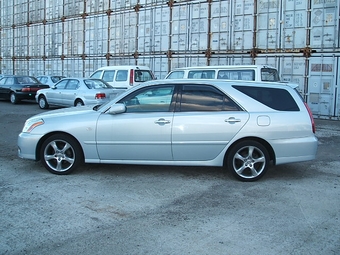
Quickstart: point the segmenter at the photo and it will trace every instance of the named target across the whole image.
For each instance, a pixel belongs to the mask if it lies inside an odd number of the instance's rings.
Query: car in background
[[[74,106],[79,106],[95,104],[101,104],[112,99],[120,93],[122,93],[122,90],[117,90],[102,80],[101,79],[83,78],[64,78],[58,82],[51,88],[40,90],[36,95],[36,101],[41,109],[47,109],[50,105],[57,106],[67,107]]]
[[[143,66],[105,66],[107,67],[102,67],[96,70],[90,77],[93,78],[98,78],[102,79],[113,87],[121,89],[127,89],[140,84],[147,81],[156,79],[149,67]]]
[[[225,65],[221,66],[205,66],[187,67],[177,68],[168,73],[165,79],[181,79],[185,78],[192,79],[215,79],[238,80],[260,81],[275,82],[280,82],[278,70],[274,67],[269,66],[265,65]]]
[[[53,76],[47,75],[39,75],[41,76],[37,76],[37,78],[41,83],[49,85],[51,87],[52,87],[59,81],[64,78],[66,78],[65,76],[51,75]]]
[[[0,98],[7,100],[10,100],[11,103],[15,104],[23,100],[35,100],[36,91],[37,93],[40,89],[49,88],[49,86],[41,83],[36,78],[32,76],[20,75],[4,75],[0,80]]]
[[[291,87],[279,83],[215,80],[199,80],[183,79],[150,81],[130,89],[103,105],[92,107],[81,107],[55,110],[34,116],[27,120],[18,138],[18,157],[36,160],[40,160],[47,170],[55,174],[68,174],[84,163],[134,164],[192,166],[224,166],[242,181],[254,181],[260,179],[266,172],[270,163],[274,165],[311,160],[315,159],[318,142],[316,137],[314,120],[308,107],[298,92]]]

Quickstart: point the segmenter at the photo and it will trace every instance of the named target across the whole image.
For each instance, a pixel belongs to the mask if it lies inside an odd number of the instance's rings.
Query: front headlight
[[[30,119],[26,121],[24,126],[22,132],[26,133],[30,133],[35,127],[45,124],[44,123],[43,119]]]

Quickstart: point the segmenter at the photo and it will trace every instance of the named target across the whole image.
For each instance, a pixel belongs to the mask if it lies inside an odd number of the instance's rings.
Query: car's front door
[[[48,90],[46,93],[46,97],[49,104],[62,105],[63,97],[63,93],[67,84],[68,80],[63,80],[58,83],[53,88]]]
[[[168,161],[172,161],[171,140],[171,128],[173,119],[172,102],[175,87],[172,85],[164,85],[155,87],[143,88],[130,94],[118,102],[125,104],[127,110],[125,113],[113,115],[107,113],[100,116],[98,120],[97,131],[97,147],[100,159],[104,161],[107,160],[126,160],[138,162],[139,160],[144,161]]]
[[[203,161],[212,160],[221,153],[228,143],[238,132],[242,128],[249,118],[249,114],[243,110],[222,92],[211,86],[201,85],[183,85],[181,100],[177,104],[173,122],[172,139],[172,144],[173,156],[175,161]]]

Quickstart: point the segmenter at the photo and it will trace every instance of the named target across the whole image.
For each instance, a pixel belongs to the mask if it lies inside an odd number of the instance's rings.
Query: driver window
[[[126,113],[127,112],[165,112],[169,111],[171,105],[174,89],[173,84],[168,86],[161,86],[141,89],[121,100],[120,103],[124,103],[127,109]]]
[[[65,89],[66,83],[67,85],[68,80],[64,80],[60,82],[56,85],[57,90],[58,89]]]

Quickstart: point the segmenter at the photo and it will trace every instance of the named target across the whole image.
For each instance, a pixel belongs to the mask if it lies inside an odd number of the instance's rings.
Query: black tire
[[[10,101],[12,104],[16,104],[21,100],[18,99],[16,94],[14,93],[16,92],[12,92],[10,95]]]
[[[41,148],[40,153],[40,158],[45,168],[53,174],[64,175],[68,174],[75,170],[78,166],[84,162],[83,154],[80,146],[76,140],[72,137],[64,134],[55,134],[44,141]]]
[[[40,96],[38,100],[39,107],[42,109],[48,109],[49,107],[49,105],[45,97],[46,96]]]
[[[249,140],[245,140],[238,143],[234,145],[228,153],[227,158],[227,167],[237,179],[247,182],[255,181],[263,177],[267,170],[270,161],[269,154],[267,150],[261,143],[254,141]]]
[[[84,106],[84,102],[80,99],[77,99],[74,104],[74,106],[77,106],[75,107],[80,106]]]

